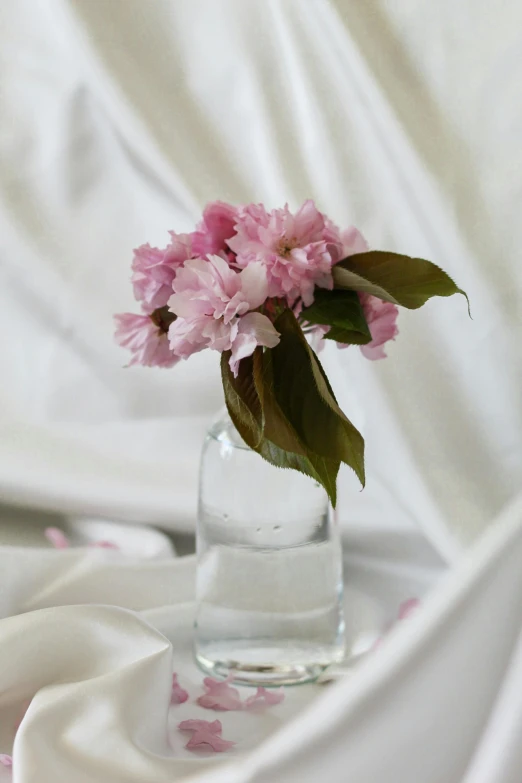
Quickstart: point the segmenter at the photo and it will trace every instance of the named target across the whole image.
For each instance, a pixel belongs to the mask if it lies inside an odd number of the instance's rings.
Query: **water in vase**
[[[342,607],[342,565],[338,531],[332,521],[326,494],[318,484],[295,471],[281,470],[268,464],[243,444],[226,417],[211,428],[203,451],[198,522],[197,616],[195,634],[196,657],[200,666],[212,674],[227,676],[230,672],[237,682],[273,685],[307,681],[316,677],[330,664],[342,659],[344,650],[344,629]]]

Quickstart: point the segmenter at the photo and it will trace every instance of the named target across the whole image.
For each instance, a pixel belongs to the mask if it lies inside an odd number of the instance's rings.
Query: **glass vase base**
[[[274,687],[302,684],[316,681],[329,666],[342,660],[345,652],[340,650],[325,656],[324,651],[311,646],[307,649],[286,647],[282,648],[249,642],[247,646],[240,643],[236,645],[227,645],[226,649],[210,650],[205,654],[200,651],[196,653],[196,660],[200,668],[206,673],[219,679],[230,677],[232,682],[242,685]]]

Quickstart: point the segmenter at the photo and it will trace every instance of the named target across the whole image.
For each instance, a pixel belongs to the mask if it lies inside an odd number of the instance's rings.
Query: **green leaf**
[[[265,352],[255,358],[253,366],[254,374],[254,381],[263,412],[263,436],[282,449],[306,457],[308,450],[304,445],[292,425],[281,410],[275,396],[273,372],[271,357],[269,352]]]
[[[361,436],[340,410],[320,364],[308,345],[293,313],[288,309],[275,321],[281,329],[283,352],[279,352],[279,346],[271,350],[256,349],[252,357],[242,360],[239,365],[238,378],[234,378],[229,366],[230,352],[224,353],[220,364],[227,408],[234,424],[247,444],[268,462],[282,468],[295,469],[311,477],[323,485],[335,507],[336,501],[336,482],[341,460],[352,466],[364,484],[363,443]],[[290,407],[284,386],[293,386],[294,371],[298,380],[297,399]],[[287,352],[292,361],[284,368]],[[314,434],[316,427],[321,435]],[[287,393],[294,396],[290,388]]]
[[[331,327],[325,338],[348,344],[354,344],[361,345],[369,343],[372,339],[358,294],[354,291],[340,289],[331,291],[317,288],[315,292],[315,299],[312,305],[302,311],[300,319],[313,324],[327,325]]]
[[[297,433],[280,408],[275,397],[272,363],[269,350],[254,356],[254,380],[263,411],[263,439],[256,451],[266,460],[279,467],[295,469],[310,476],[323,485],[334,507],[336,503],[336,480],[340,465],[340,460],[315,454],[311,449],[305,446]]]
[[[247,445],[252,449],[257,450],[263,438],[261,403],[254,383],[253,370],[254,356],[262,352],[262,348],[257,348],[253,356],[242,359],[239,366],[237,379],[229,368],[230,350],[221,354],[221,372],[226,405],[230,416],[237,430]]]
[[[336,479],[340,463],[320,457],[305,449],[282,415],[277,409],[277,404],[269,399],[268,390],[263,388],[264,400],[268,410],[269,432],[277,427],[276,435],[280,441],[290,445],[288,449],[282,448],[265,437],[263,425],[265,419],[254,380],[254,366],[258,365],[258,373],[262,367],[262,348],[257,348],[252,357],[241,360],[238,372],[238,378],[234,378],[229,366],[230,351],[222,354],[221,365],[222,377],[226,403],[229,414],[236,428],[245,442],[264,459],[277,467],[297,470],[309,476],[324,486],[334,507],[336,502]],[[298,453],[293,453],[292,448],[297,449]]]
[[[263,362],[265,379],[271,379],[271,391],[282,414],[306,449],[317,455],[331,460],[344,462],[351,466],[364,486],[364,440],[358,431],[339,408],[332,390],[318,359],[307,343],[302,331],[292,311],[287,309],[276,319],[275,326],[281,336],[280,344],[263,354]],[[266,419],[265,424],[265,435],[272,439]],[[279,430],[275,427],[274,438]]]
[[[339,461],[327,459],[311,453],[307,457],[282,449],[268,439],[264,439],[256,451],[267,461],[277,467],[293,469],[309,476],[324,487],[334,508],[337,500],[336,481],[340,465]]]
[[[423,259],[385,251],[370,251],[349,256],[334,266],[332,271],[336,288],[365,292],[376,296],[386,301],[412,309],[417,309],[433,296],[445,297],[461,293],[469,303],[467,296],[443,270],[431,262]]]
[[[346,344],[364,345],[370,342],[371,338],[359,332],[345,329],[344,329],[335,326],[330,328],[328,332],[323,337],[327,339]]]
[[[321,364],[318,358],[313,351],[309,348],[311,354],[313,359],[312,364],[314,375],[320,394],[340,420],[344,433],[343,450],[347,456],[339,458],[353,469],[364,488],[365,484],[364,447],[365,449],[364,439],[357,429],[350,421],[338,405],[332,388]]]
[[[313,304],[302,311],[300,320],[315,324],[334,326],[346,331],[354,331],[359,333],[370,342],[371,336],[359,298],[356,292],[347,290],[328,290],[317,288],[315,292],[315,298]]]

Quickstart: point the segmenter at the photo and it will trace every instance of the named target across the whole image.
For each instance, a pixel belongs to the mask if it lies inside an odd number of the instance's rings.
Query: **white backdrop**
[[[368,486],[362,494],[347,471],[340,487],[348,585],[374,600],[386,625],[403,599],[433,590],[418,612],[353,674],[315,699],[316,687],[291,690],[282,711],[257,724],[231,714],[223,724],[239,743],[226,768],[200,766],[184,752],[167,711],[172,664],[194,695],[201,682],[190,657],[194,562],[190,559],[139,560],[107,549],[54,552],[0,545],[0,753],[14,753],[13,783],[114,783],[195,779],[214,783],[315,782],[319,777],[338,783],[520,783],[522,500],[508,506],[521,487],[522,459],[520,326],[522,295],[519,249],[522,244],[522,7],[517,0],[363,0],[0,0],[0,499],[21,505],[161,524],[179,530],[193,530],[199,448],[207,423],[221,405],[217,355],[198,355],[170,372],[122,368],[128,357],[112,343],[112,313],[134,307],[128,278],[132,247],[144,242],[165,243],[168,229],[189,230],[206,200],[263,201],[274,206],[311,197],[340,224],[356,223],[372,246],[425,256],[441,264],[471,296],[473,321],[459,299],[433,301],[419,311],[401,314],[399,337],[383,363],[367,363],[356,349],[330,353],[326,362],[341,403],[366,434]],[[348,624],[352,631],[360,606],[350,598]],[[13,741],[23,702],[32,698],[31,705]]]
[[[122,368],[128,357],[112,343],[112,312],[133,308],[128,276],[132,248],[143,241],[165,242],[167,229],[189,230],[206,200],[263,201],[274,206],[311,197],[340,224],[357,224],[373,246],[426,256],[445,267],[470,294],[473,321],[461,300],[435,300],[418,312],[400,314],[400,335],[384,363],[368,365],[355,349],[328,358],[337,392],[367,437],[368,487],[361,495],[347,473],[341,487],[343,521],[422,525],[448,556],[473,538],[520,487],[522,457],[520,316],[522,279],[518,257],[521,244],[522,10],[517,0],[493,4],[474,0],[409,1],[278,0],[3,0],[0,7],[0,354],[0,492],[6,500],[46,507],[96,512],[188,529],[193,527],[198,453],[205,425],[221,404],[216,355],[201,355],[170,372]]]

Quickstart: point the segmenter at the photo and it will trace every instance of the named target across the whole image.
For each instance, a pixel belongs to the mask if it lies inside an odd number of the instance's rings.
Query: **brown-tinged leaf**
[[[254,379],[263,411],[263,440],[256,450],[268,461],[280,467],[293,468],[310,476],[323,485],[334,507],[336,503],[336,480],[340,465],[339,460],[319,455],[315,453],[303,443],[299,436],[280,408],[275,397],[271,357],[270,351],[254,356]]]
[[[270,379],[272,394],[282,414],[305,447],[313,453],[331,460],[344,462],[351,466],[364,486],[364,439],[340,409],[319,361],[307,343],[303,333],[292,311],[287,309],[276,320],[275,325],[281,336],[280,344],[263,354],[263,366],[271,365],[264,377]],[[268,437],[266,420],[265,431]]]
[[[221,373],[226,405],[230,416],[237,430],[247,445],[256,451],[263,437],[262,420],[262,409],[255,385],[253,374],[254,357],[256,353],[262,353],[262,348],[257,348],[254,355],[240,360],[237,379],[235,378],[229,366],[230,351],[224,352],[221,357]]]
[[[267,439],[263,439],[257,451],[265,460],[281,468],[287,468],[297,470],[302,473],[309,476],[325,488],[334,509],[336,505],[337,497],[336,480],[340,466],[340,461],[330,460],[310,452],[307,457],[284,450]]]

